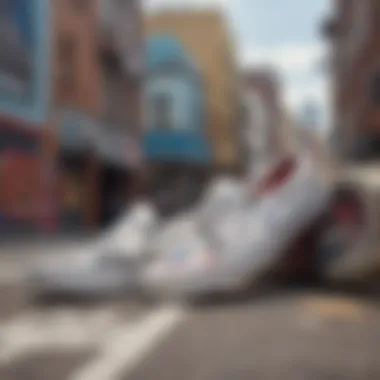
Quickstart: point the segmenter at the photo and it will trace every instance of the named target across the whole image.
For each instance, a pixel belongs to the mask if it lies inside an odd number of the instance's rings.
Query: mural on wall
[[[17,225],[33,225],[37,218],[38,206],[38,195],[40,191],[40,160],[38,154],[40,144],[38,138],[32,134],[25,133],[21,134],[18,131],[11,128],[4,123],[5,128],[0,128],[0,232],[3,232],[3,228],[12,228]]]
[[[49,0],[0,0],[0,112],[19,118],[32,123],[41,123],[46,121],[49,96],[48,92],[49,72],[49,34],[48,26],[49,14],[48,10]]]

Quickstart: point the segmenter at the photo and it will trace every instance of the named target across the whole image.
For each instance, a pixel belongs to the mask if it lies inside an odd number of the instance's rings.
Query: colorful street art
[[[40,161],[30,154],[16,150],[8,150],[1,155],[0,166],[0,210],[2,210],[3,217],[15,221],[28,222],[32,222],[36,220],[38,216],[38,198],[41,191]]]

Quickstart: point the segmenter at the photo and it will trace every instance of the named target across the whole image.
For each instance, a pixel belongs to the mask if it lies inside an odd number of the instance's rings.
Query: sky
[[[242,68],[268,64],[276,68],[282,76],[285,91],[284,98],[286,103],[296,116],[303,115],[306,104],[313,104],[319,116],[317,123],[320,130],[326,130],[330,122],[328,79],[328,74],[324,68],[327,57],[327,46],[321,36],[320,27],[322,20],[329,15],[331,0],[145,0],[146,9],[150,11],[176,7],[222,7],[231,22],[232,29],[238,46],[239,62]]]

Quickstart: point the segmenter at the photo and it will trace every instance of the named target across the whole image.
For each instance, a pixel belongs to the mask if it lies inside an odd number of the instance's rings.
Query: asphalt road
[[[277,288],[254,295],[247,300],[223,301],[188,307],[172,305],[149,304],[131,299],[82,304],[58,304],[45,307],[31,303],[30,290],[26,288],[22,280],[30,261],[10,256],[0,259],[0,380],[7,380],[162,380],[240,380],[251,379],[312,380],[339,379],[380,380],[380,365],[378,350],[380,346],[380,297],[362,297],[352,294],[340,295],[309,289],[291,289]]]
[[[83,380],[90,379],[96,380],[97,376],[91,376],[91,372],[99,363],[109,375],[104,378],[113,379],[112,361],[109,365],[110,357],[115,356],[119,363],[124,358],[118,359],[122,350],[122,345],[130,339],[131,343],[140,341],[139,335],[146,325],[146,318],[158,318],[162,308],[156,307],[132,300],[112,300],[99,302],[73,303],[59,303],[48,305],[42,305],[31,302],[30,291],[21,285],[16,285],[1,286],[0,297],[0,380],[25,380],[29,379],[48,380],[54,379],[58,380],[71,379]],[[162,325],[157,324],[150,330],[152,335],[156,334]]]
[[[380,379],[380,364],[378,352],[380,345],[380,309],[377,299],[369,299],[352,295],[336,295],[310,290],[286,290],[276,289],[244,301],[211,303],[188,308],[170,305],[149,305],[133,300],[114,301],[82,305],[58,305],[43,307],[28,303],[28,290],[19,285],[1,287],[0,310],[0,379],[5,380],[62,380],[140,380],[161,379],[166,380],[283,379],[322,379]]]
[[[135,371],[124,378],[134,380],[158,379],[173,380],[199,380],[298,379],[318,380],[333,379],[380,379],[380,365],[378,351],[380,344],[380,311],[376,300],[367,300],[351,296],[340,296],[310,291],[298,291],[284,292],[279,291],[242,303],[205,307],[192,312],[178,329],[171,334],[155,353],[141,363]]]

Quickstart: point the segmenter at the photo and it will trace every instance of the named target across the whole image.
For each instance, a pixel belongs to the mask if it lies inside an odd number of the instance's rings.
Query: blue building
[[[147,60],[148,76],[146,86],[146,129],[144,141],[145,157],[153,165],[157,180],[153,182],[156,189],[164,190],[170,193],[169,188],[175,188],[174,193],[187,197],[184,193],[191,192],[196,194],[208,173],[212,158],[211,146],[206,134],[204,100],[204,89],[201,72],[179,40],[171,36],[163,35],[149,38],[147,45]],[[174,202],[173,198],[169,195],[170,203]],[[179,191],[179,187],[185,190]]]

